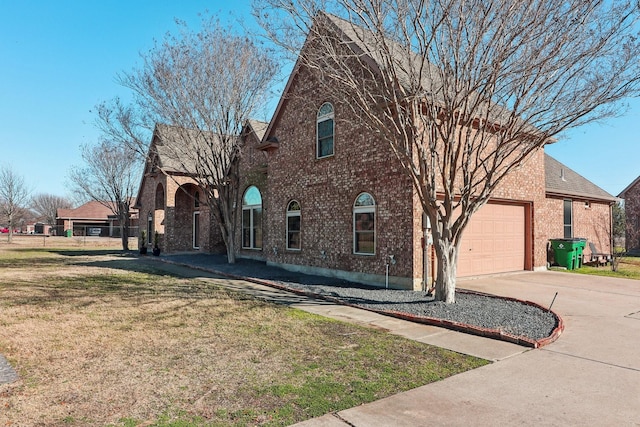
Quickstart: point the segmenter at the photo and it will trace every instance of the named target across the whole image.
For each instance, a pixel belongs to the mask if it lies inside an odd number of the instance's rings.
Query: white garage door
[[[524,270],[525,264],[525,217],[524,206],[493,204],[487,204],[473,215],[469,224],[464,232],[461,244],[457,272],[458,277],[498,273]]]

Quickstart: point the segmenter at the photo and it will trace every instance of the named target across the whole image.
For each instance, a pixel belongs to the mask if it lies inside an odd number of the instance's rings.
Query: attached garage
[[[526,240],[525,235],[525,206],[505,204],[489,203],[482,207],[477,213],[473,215],[469,224],[464,232],[460,248],[457,272],[457,277],[491,274],[524,270],[526,262],[525,257]]]

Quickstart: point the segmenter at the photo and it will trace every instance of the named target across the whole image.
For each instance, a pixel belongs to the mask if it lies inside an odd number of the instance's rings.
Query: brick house
[[[214,224],[207,205],[203,199],[204,193],[192,177],[196,167],[178,161],[172,151],[174,144],[179,144],[182,139],[175,127],[159,124],[154,129],[135,206],[140,212],[140,228],[146,231],[147,244],[152,245],[155,232],[159,233],[159,246],[166,252],[201,251],[211,253],[225,252],[224,245],[219,227]],[[262,137],[267,124],[257,121],[250,121],[245,127],[242,137],[251,141],[253,147]],[[249,149],[247,153],[251,155],[253,150]],[[247,164],[252,164],[250,157]]]
[[[109,207],[110,203],[103,203],[96,201],[90,201],[74,209],[58,209],[56,216],[56,234],[70,236],[89,236],[118,237],[120,233],[120,223],[117,217],[114,213],[115,207]],[[130,229],[136,229],[138,225],[138,210],[131,207],[129,216],[130,218]]]
[[[263,195],[263,240],[261,248],[249,248],[243,243],[242,254],[255,256],[257,250],[267,262],[287,268],[371,283],[384,283],[389,275],[389,283],[397,287],[419,289],[434,270],[433,252],[426,251],[423,243],[429,236],[417,196],[391,148],[361,126],[341,99],[331,99],[319,91],[312,71],[301,66],[291,75],[262,142],[258,147],[268,153],[266,191]],[[464,276],[546,268],[548,260],[548,239],[562,237],[581,237],[597,241],[602,250],[608,250],[613,197],[539,150],[520,169],[513,172],[493,194],[492,200],[473,216],[461,243],[457,276]],[[553,176],[562,172],[558,183]]]
[[[624,199],[626,226],[625,241],[626,251],[632,251],[640,249],[640,177],[638,177],[617,196]]]
[[[334,99],[318,90],[314,71],[298,65],[291,74],[268,127],[243,133],[244,141],[240,171],[243,193],[238,209],[242,209],[239,229],[238,256],[257,259],[291,270],[343,278],[354,281],[408,289],[420,289],[432,279],[436,260],[429,246],[429,227],[414,189],[391,148],[360,124],[343,99]],[[611,204],[614,198],[539,150],[520,168],[511,173],[494,193],[490,202],[474,214],[462,240],[458,266],[458,277],[547,268],[548,259],[548,239],[568,236],[596,239],[603,251],[609,248],[606,232],[611,227]],[[152,169],[148,169],[141,190],[141,217],[145,217],[155,181],[151,181]],[[165,223],[166,235],[181,241],[186,230],[168,230],[171,221]]]

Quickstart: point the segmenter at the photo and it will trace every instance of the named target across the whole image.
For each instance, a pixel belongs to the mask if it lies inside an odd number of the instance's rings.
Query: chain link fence
[[[76,237],[98,237],[121,238],[121,229],[117,226],[112,227],[108,226],[92,225],[74,225],[73,229],[66,229],[62,226],[53,226],[49,228],[49,235],[53,236]],[[128,228],[128,237],[138,237],[139,231],[139,226],[133,226]]]

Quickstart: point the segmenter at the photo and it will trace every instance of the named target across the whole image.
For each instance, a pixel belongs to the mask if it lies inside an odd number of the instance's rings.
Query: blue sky
[[[221,1],[217,0],[158,0],[56,1],[0,0],[0,163],[10,165],[14,171],[23,176],[35,193],[48,193],[63,196],[68,194],[66,178],[71,167],[83,164],[79,154],[79,145],[96,141],[99,135],[94,126],[95,117],[90,111],[100,102],[117,96],[126,97],[128,92],[114,81],[118,72],[131,70],[140,60],[139,53],[146,51],[167,32],[175,29],[174,18],[185,20],[191,26],[197,26],[200,21],[198,14],[207,10],[220,14],[221,19],[243,18],[245,25],[251,25],[250,0]],[[624,117],[573,130],[547,149],[548,153],[615,196],[640,174],[640,148],[638,144],[640,129],[640,101],[635,100]]]

